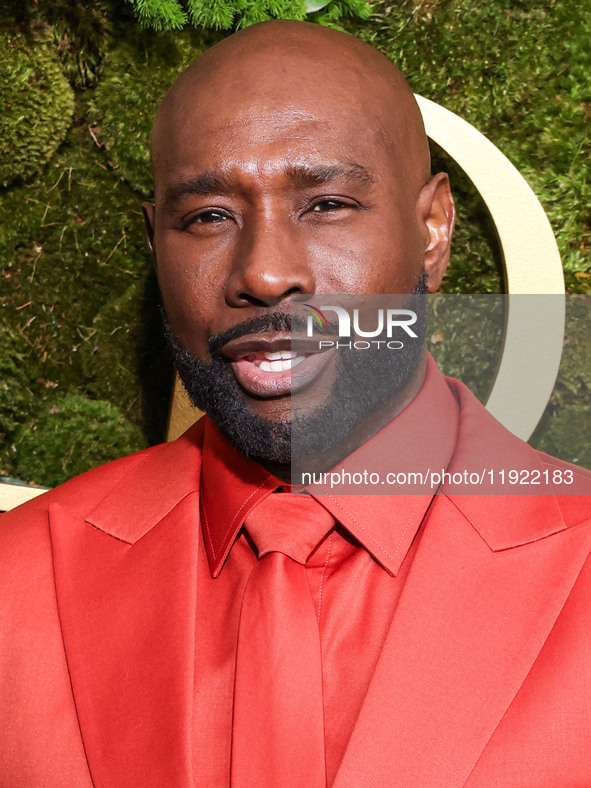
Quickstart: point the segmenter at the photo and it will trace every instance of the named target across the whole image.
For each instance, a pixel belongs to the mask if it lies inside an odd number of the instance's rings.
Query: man
[[[324,403],[309,392],[308,380],[325,377],[329,392],[344,362],[335,357],[292,352],[289,345],[290,305],[312,294],[407,294],[436,291],[448,260],[454,210],[446,176],[430,177],[427,143],[413,95],[395,68],[372,48],[344,34],[301,23],[273,22],[247,29],[213,48],[181,75],[158,109],[153,136],[155,204],[143,206],[177,365],[192,396],[209,414],[182,438],[92,471],[7,515],[0,531],[2,598],[0,784],[10,786],[278,786],[553,787],[591,784],[590,515],[587,496],[472,495],[288,496],[291,395],[306,423]],[[363,431],[363,449],[385,438],[406,458],[417,444],[442,468],[470,468],[476,457],[491,469],[511,458],[512,468],[573,470],[535,452],[505,432],[458,382],[444,380],[422,351],[399,380],[393,397],[372,403],[370,418],[357,400],[348,429]]]

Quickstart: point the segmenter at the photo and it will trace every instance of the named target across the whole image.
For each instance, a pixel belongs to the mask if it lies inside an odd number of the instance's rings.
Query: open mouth
[[[261,370],[265,372],[272,372],[274,373],[287,371],[292,369],[305,360],[306,356],[290,350],[282,350],[284,351],[268,352],[264,351],[246,356],[244,360],[256,365]]]
[[[295,350],[291,350],[291,340],[286,337],[255,337],[251,336],[230,342],[220,350],[222,355],[230,361],[236,380],[246,392],[257,397],[265,398],[284,396],[298,391],[311,383],[320,373],[326,364],[326,353],[319,352],[318,345]]]

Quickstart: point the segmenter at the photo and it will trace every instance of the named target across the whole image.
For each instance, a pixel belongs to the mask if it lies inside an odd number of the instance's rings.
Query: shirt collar
[[[217,577],[248,512],[259,502],[276,489],[282,482],[256,462],[240,454],[214,426],[207,415],[205,421],[202,459],[200,504],[203,535],[212,577]]]
[[[256,462],[243,456],[217,430],[205,416],[200,506],[204,540],[212,576],[217,577],[248,512],[283,483]],[[369,461],[387,448],[396,447],[397,466],[403,471],[418,468],[447,468],[455,448],[459,418],[457,401],[429,355],[426,376],[420,392],[401,414],[346,459],[357,467],[371,467]],[[317,500],[350,532],[389,574],[397,574],[433,498],[432,494],[410,495],[316,495]],[[420,457],[421,465],[413,464],[413,458]]]

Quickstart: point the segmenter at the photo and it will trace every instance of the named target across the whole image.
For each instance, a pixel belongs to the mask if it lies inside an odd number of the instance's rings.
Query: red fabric
[[[232,745],[231,785],[235,788],[250,788],[254,785],[280,785],[286,788],[326,788],[326,778],[321,653],[318,622],[306,575],[305,564],[309,555],[335,523],[331,515],[309,496],[295,496],[279,492],[269,496],[246,516],[245,529],[257,548],[258,562],[249,577],[241,607],[235,681]],[[300,527],[286,531],[282,525],[294,518]]]
[[[407,520],[399,520],[394,502],[347,499],[338,534],[343,551],[320,595],[320,614],[339,606],[343,628],[325,626],[325,647],[340,675],[323,663],[324,676],[336,677],[332,698],[325,698],[325,716],[338,726],[338,691],[353,693],[349,707],[360,704],[352,732],[334,732],[347,742],[333,788],[395,785],[410,788],[548,788],[591,785],[591,509],[589,496],[470,496],[438,495],[427,511],[411,518],[412,504],[399,501]],[[202,458],[210,449],[202,422],[181,438],[94,470],[0,517],[0,785],[16,788],[97,788],[227,786],[227,779],[215,777],[219,731],[196,730],[196,699],[208,706],[206,723],[219,712],[222,727],[234,693],[227,683],[235,653],[226,631],[237,633],[238,615],[225,585],[238,581],[240,563],[252,565],[257,559],[245,536],[236,538],[231,520],[246,501],[244,480],[234,476],[231,489],[218,496],[219,508],[230,516],[202,532],[199,517],[199,498],[215,499],[215,486],[200,492]],[[541,470],[565,465],[531,449],[499,426],[460,382],[446,381],[461,405],[458,438],[450,468],[513,466]],[[380,607],[393,577],[397,584],[412,557],[389,627],[372,642],[386,613]],[[216,636],[229,646],[199,685]],[[228,764],[231,727],[223,738],[221,756]],[[373,527],[361,549],[357,544],[370,520]],[[361,630],[357,595],[366,599]],[[323,568],[306,567],[306,573],[321,579]],[[410,556],[405,545],[420,523]],[[366,691],[361,689],[368,663],[371,675]],[[589,491],[589,474],[575,471]],[[344,645],[342,663],[338,664],[339,637]],[[205,593],[212,606],[197,604]],[[223,544],[231,549],[225,565]]]
[[[338,496],[324,495],[318,498],[339,524],[320,544],[306,562],[306,572],[318,620],[322,657],[326,769],[329,786],[334,781],[377,662],[417,546],[416,535],[431,500],[429,496]],[[246,583],[256,563],[256,551],[240,526],[281,483],[257,464],[243,457],[207,422],[205,426],[201,505],[204,542],[210,566],[201,561],[198,574],[194,720],[194,772],[204,780],[199,785],[227,784],[229,774],[235,661],[240,606]],[[457,402],[437,372],[430,368],[423,389],[410,407],[369,443],[385,441],[401,447],[398,458],[402,468],[406,453],[418,451],[417,444],[422,441],[434,467],[447,467],[456,441],[458,418]],[[302,521],[298,514],[298,496],[287,496],[275,508],[274,529],[281,541],[302,537]],[[279,743],[286,732],[279,728],[274,733]]]

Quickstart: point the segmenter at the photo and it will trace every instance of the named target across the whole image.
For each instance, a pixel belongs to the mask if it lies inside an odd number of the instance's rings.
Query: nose
[[[316,289],[315,278],[309,264],[308,256],[290,227],[277,221],[261,221],[242,231],[240,239],[235,248],[231,272],[226,284],[226,302],[232,307],[258,306],[273,307],[289,296],[297,294],[313,294]]]

